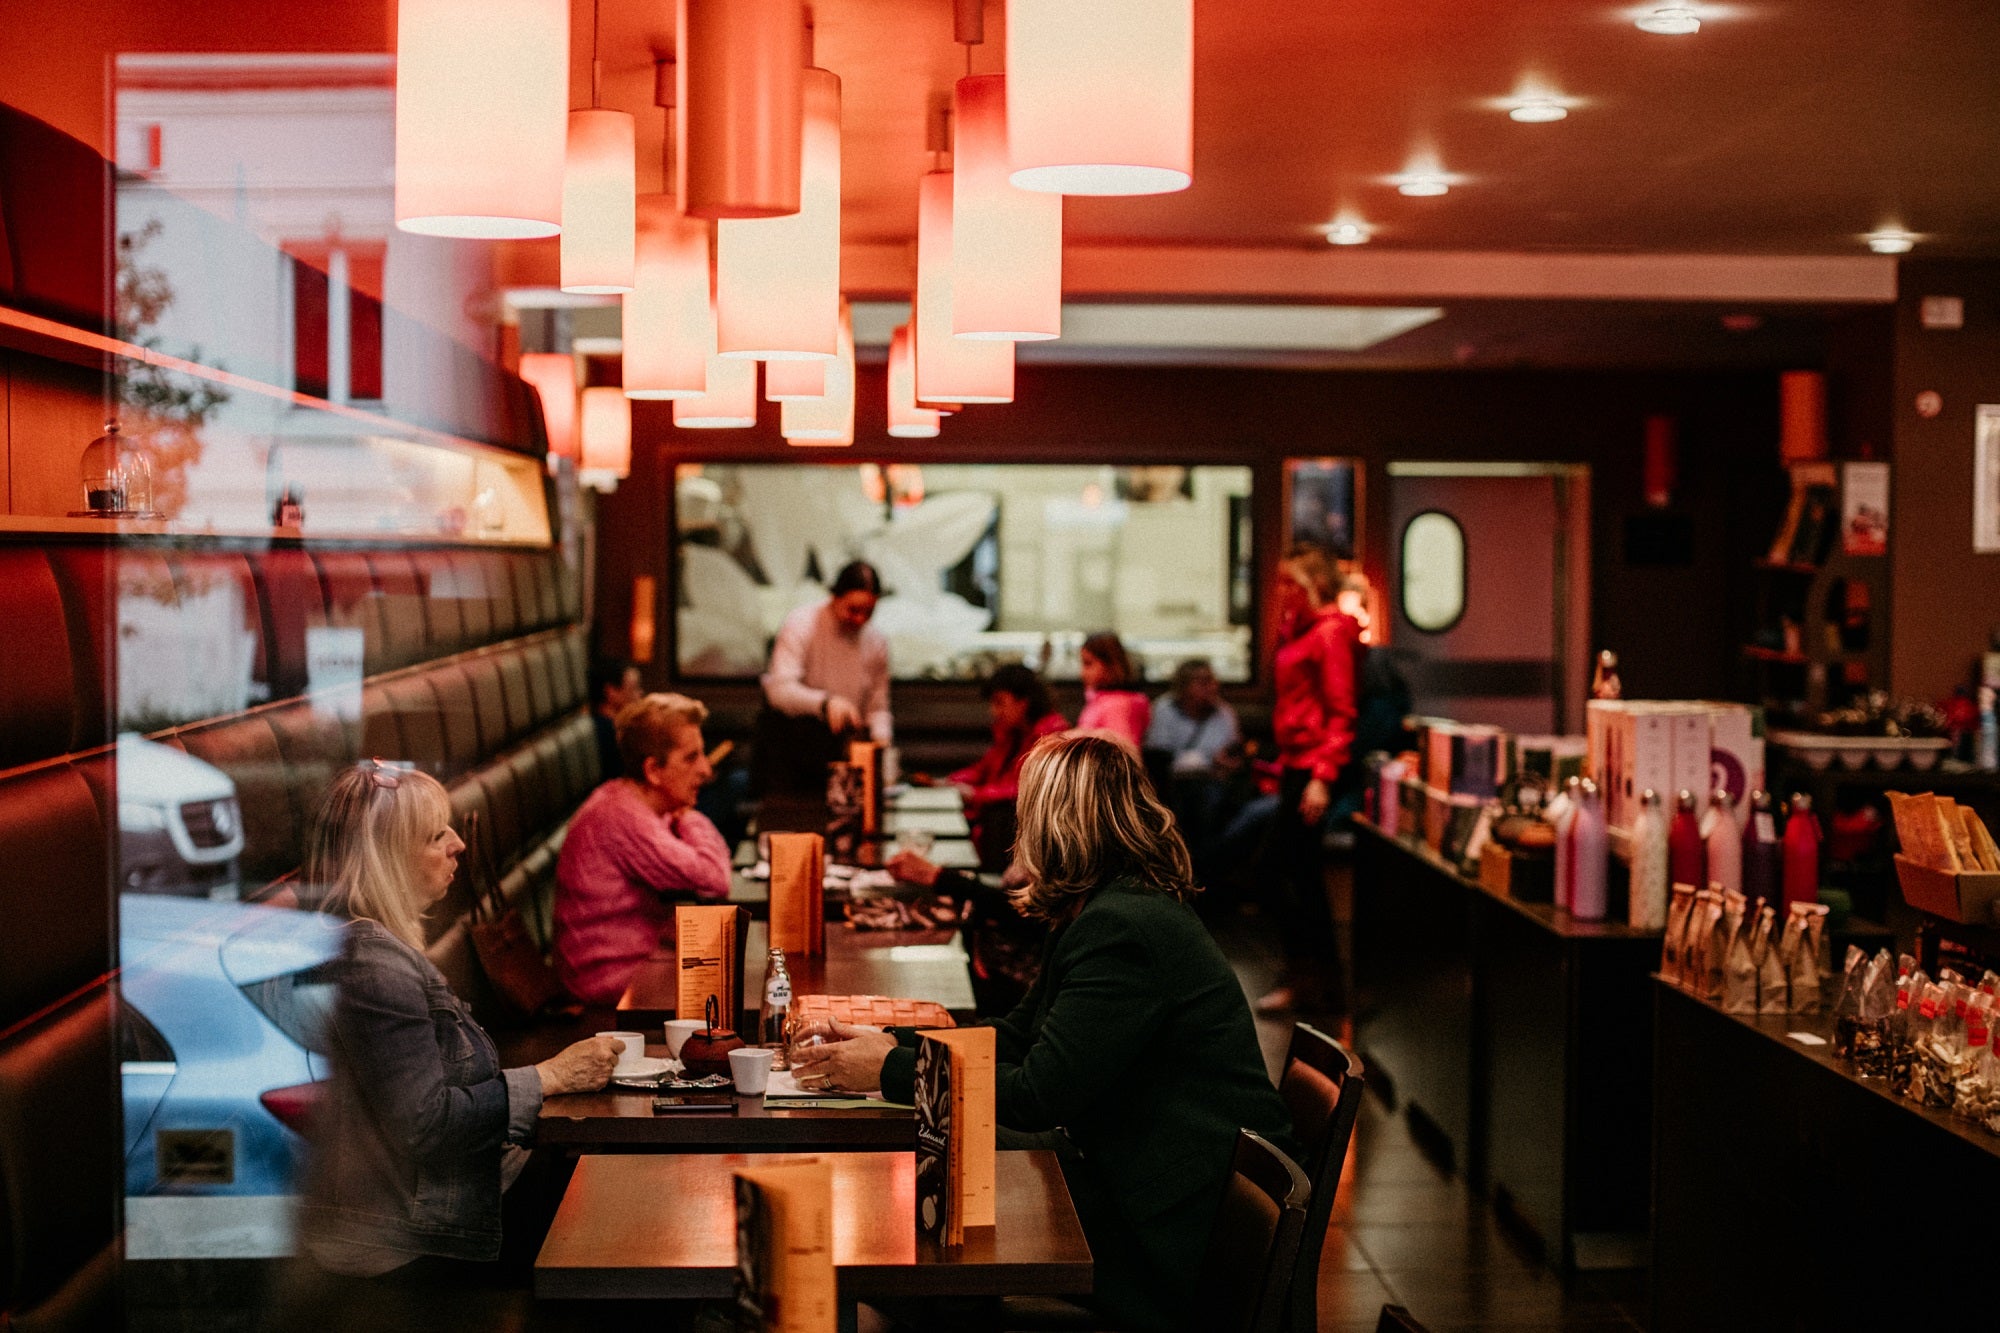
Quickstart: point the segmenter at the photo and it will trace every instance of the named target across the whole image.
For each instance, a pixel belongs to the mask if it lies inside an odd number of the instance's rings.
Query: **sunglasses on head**
[[[372,758],[363,762],[363,771],[367,773],[372,783],[377,787],[388,790],[397,790],[401,784],[398,769],[389,762],[378,758]]]

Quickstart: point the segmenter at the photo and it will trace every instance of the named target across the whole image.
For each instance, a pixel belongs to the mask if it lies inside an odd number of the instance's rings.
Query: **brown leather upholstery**
[[[167,560],[178,595],[185,606],[219,596],[233,598],[239,608],[240,628],[252,635],[252,702],[261,702],[274,697],[261,598],[249,559],[240,552],[176,550],[168,553]],[[180,622],[189,632],[198,633],[210,629],[210,623],[195,624],[190,617]],[[296,687],[285,693],[297,693]]]
[[[519,650],[528,688],[532,714],[535,725],[540,725],[555,718],[556,708],[548,643],[529,643]]]
[[[364,669],[370,675],[390,669],[382,622],[382,609],[366,554],[358,552],[314,552],[311,557],[322,585],[327,623],[338,626],[362,629],[364,636]]]
[[[49,558],[63,597],[77,700],[77,724],[73,734],[72,748],[86,749],[105,743],[114,733],[112,710],[116,703],[117,657],[115,648],[119,601],[127,593],[177,600],[170,569],[159,551],[91,546],[49,547]]]
[[[419,662],[430,655],[424,592],[409,554],[401,551],[368,552],[367,560],[376,588],[374,625],[370,634],[380,638],[378,666],[369,666],[370,675]],[[459,645],[455,642],[442,651],[452,651]]]
[[[577,792],[579,801],[602,782],[616,775],[600,772],[594,725],[588,714],[578,713],[563,725],[558,734],[567,766],[572,791]]]
[[[307,553],[299,549],[276,548],[263,552],[253,563],[265,627],[265,654],[271,699],[284,699],[302,692],[308,687],[307,658],[307,631],[328,625],[326,596],[320,573]]]
[[[123,1190],[112,991],[102,984],[34,1022],[0,1037],[0,1328],[81,1330],[119,1327],[114,1281],[116,1210]],[[10,917],[10,933],[21,918]]]
[[[532,694],[528,685],[526,671],[521,655],[514,652],[503,652],[495,655],[494,661],[500,676],[506,712],[507,735],[510,742],[526,735],[536,722]]]
[[[540,600],[540,588],[535,571],[536,564],[545,562],[547,557],[539,553],[508,553],[505,558],[514,591],[514,599],[518,614],[517,631],[524,634],[550,626],[554,621]]]
[[[529,742],[544,781],[548,788],[552,806],[563,818],[578,804],[587,792],[578,791],[574,786],[570,769],[557,733],[544,729]]]
[[[554,691],[556,712],[561,715],[584,704],[583,690],[572,668],[570,645],[572,641],[567,635],[547,642],[547,653],[552,687]]]
[[[484,754],[496,753],[506,745],[510,733],[505,693],[501,682],[496,655],[483,654],[467,658],[458,664],[466,679],[473,698],[480,745]]]
[[[0,1030],[107,974],[112,964],[111,892],[106,825],[101,821],[98,802],[84,778],[66,763],[57,763],[0,776],[0,932]]]
[[[1381,1311],[1375,1333],[1428,1333],[1427,1327],[1415,1319],[1406,1308],[1398,1305],[1385,1305]]]
[[[480,641],[468,635],[461,607],[461,594],[455,569],[445,551],[417,551],[410,556],[423,590],[431,656],[449,654],[474,645]]]
[[[1195,1326],[1221,1333],[1278,1333],[1287,1312],[1286,1297],[1312,1189],[1302,1169],[1281,1151],[1253,1132],[1240,1130],[1230,1176],[1211,1234],[1200,1287],[1204,1318]]]
[[[263,714],[253,713],[214,724],[185,728],[174,733],[172,739],[188,753],[224,771],[235,784],[245,841],[238,865],[244,884],[260,884],[296,868],[303,854],[303,833],[293,799],[291,770],[284,761],[273,730]]]
[[[489,765],[476,775],[476,779],[484,789],[488,813],[493,833],[496,872],[504,871],[519,857],[527,832],[513,770],[509,764],[502,762]]]
[[[296,701],[268,711],[265,715],[286,765],[293,806],[302,838],[308,835],[334,776],[359,758],[360,724],[354,716],[361,691],[357,690]]]
[[[521,633],[524,622],[532,628],[533,617],[521,615],[511,569],[511,554],[499,551],[474,552],[483,577],[490,613],[490,634],[497,639]]]
[[[1300,1242],[1285,1327],[1289,1333],[1310,1333],[1318,1327],[1317,1296],[1319,1261],[1344,1162],[1365,1087],[1361,1062],[1338,1041],[1308,1024],[1296,1023],[1279,1089],[1292,1117],[1295,1135],[1305,1154],[1304,1168],[1314,1190]]]
[[[456,597],[467,643],[483,643],[495,638],[491,600],[484,564],[479,554],[470,552],[436,552],[438,578],[447,578]]]
[[[559,775],[545,773],[538,752],[531,744],[518,749],[508,756],[507,762],[513,773],[523,821],[524,843],[531,843],[541,837],[556,821],[560,807]]]
[[[390,707],[394,713],[400,744],[398,757],[435,777],[447,768],[446,743],[437,697],[425,675],[401,676],[384,687]]]
[[[427,671],[425,676],[435,696],[439,720],[442,729],[447,773],[453,776],[468,770],[483,757],[476,710],[470,685],[462,669],[455,663],[447,663]]]
[[[560,640],[563,656],[567,661],[570,678],[570,689],[576,705],[589,704],[589,649],[587,632],[580,627],[575,627],[565,633]]]
[[[553,552],[530,557],[528,564],[535,587],[539,606],[539,621],[546,626],[554,626],[565,619],[560,586],[559,558]]]
[[[0,654],[0,770],[63,754],[72,748],[77,728],[77,698],[69,635],[61,593],[46,553],[36,548],[0,547]]]

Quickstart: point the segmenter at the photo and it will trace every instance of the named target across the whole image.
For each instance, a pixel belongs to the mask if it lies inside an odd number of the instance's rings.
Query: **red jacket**
[[[1059,712],[1053,711],[1028,725],[1024,733],[995,732],[992,744],[976,763],[949,776],[949,782],[973,789],[966,802],[968,814],[976,814],[979,808],[990,803],[1012,801],[1016,798],[1021,768],[1028,753],[1041,738],[1068,730],[1069,723]]]
[[[1285,768],[1310,770],[1313,777],[1332,783],[1350,758],[1355,729],[1359,626],[1353,618],[1328,606],[1277,648],[1274,664],[1275,697],[1272,724],[1281,762]]]

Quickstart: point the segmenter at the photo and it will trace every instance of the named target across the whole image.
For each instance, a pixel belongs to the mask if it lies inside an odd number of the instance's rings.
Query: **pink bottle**
[[[1589,780],[1583,780],[1576,813],[1571,820],[1569,835],[1572,862],[1569,910],[1578,920],[1599,921],[1607,916],[1607,832],[1597,785]]]
[[[1787,907],[1796,902],[1813,903],[1818,901],[1820,832],[1808,795],[1795,793],[1783,835],[1783,896]]]
[[[1695,799],[1691,791],[1683,790],[1678,793],[1677,807],[1669,828],[1669,884],[1687,884],[1699,890],[1707,887],[1704,843],[1695,809]]]
[[[1574,872],[1573,846],[1571,836],[1574,818],[1580,803],[1581,778],[1570,777],[1564,792],[1552,803],[1555,832],[1555,865],[1553,899],[1555,908],[1566,910],[1570,907]]]

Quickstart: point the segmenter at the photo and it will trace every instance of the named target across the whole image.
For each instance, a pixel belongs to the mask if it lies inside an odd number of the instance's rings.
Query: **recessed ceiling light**
[[[1701,26],[1701,19],[1689,5],[1668,3],[1657,5],[1635,19],[1635,26],[1645,32],[1663,35],[1685,35],[1697,33]]]
[[[1326,230],[1326,239],[1332,245],[1350,246],[1364,244],[1371,239],[1371,230],[1366,224],[1352,221],[1342,221],[1330,225]]]
[[[1546,97],[1530,97],[1512,106],[1508,112],[1510,119],[1522,123],[1546,123],[1563,120],[1568,114],[1568,108],[1561,103]]]
[[[1425,174],[1416,174],[1398,178],[1396,187],[1399,193],[1411,197],[1430,197],[1441,196],[1449,192],[1449,181],[1441,175]]]
[[[1903,254],[1911,251],[1918,237],[1898,227],[1880,227],[1863,237],[1872,252],[1885,255]]]

